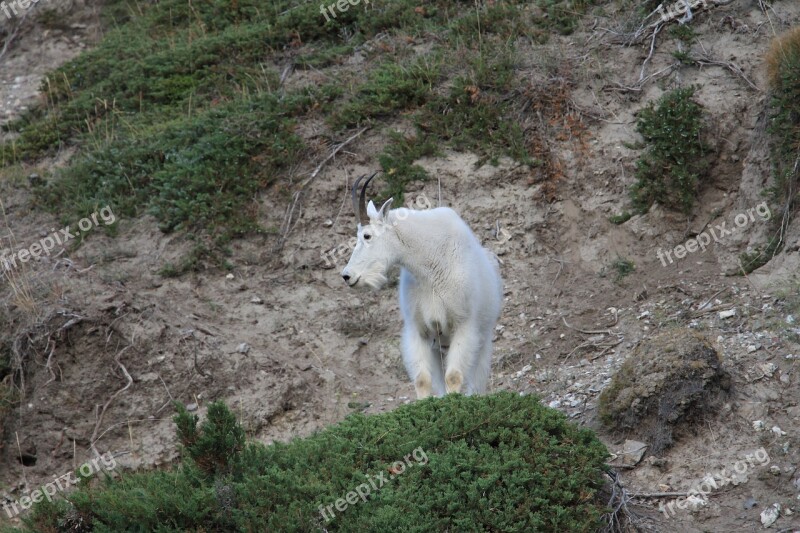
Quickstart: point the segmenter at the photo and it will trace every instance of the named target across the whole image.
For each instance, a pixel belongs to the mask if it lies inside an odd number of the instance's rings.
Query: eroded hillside
[[[639,342],[669,328],[692,329],[713,342],[732,381],[732,393],[718,411],[676,432],[673,447],[618,472],[635,499],[644,526],[656,531],[748,531],[761,528],[761,513],[777,502],[783,510],[773,529],[800,528],[797,489],[800,331],[800,231],[797,220],[768,189],[776,184],[775,112],[765,59],[773,39],[799,23],[800,6],[788,1],[694,2],[691,16],[644,2],[366,2],[326,17],[313,2],[209,2],[204,8],[176,0],[141,7],[110,1],[103,11],[77,3],[47,0],[22,18],[3,21],[7,49],[0,59],[4,131],[0,179],[5,247],[8,255],[108,207],[116,219],[86,232],[79,243],[18,265],[0,287],[2,429],[0,482],[9,501],[94,456],[112,452],[121,470],[169,465],[177,456],[172,400],[200,413],[212,399],[231,404],[252,437],[267,442],[311,434],[355,411],[384,412],[415,398],[399,353],[400,317],[394,288],[378,293],[351,292],[339,278],[356,228],[348,188],[361,173],[384,170],[374,195],[417,208],[443,204],[455,208],[501,261],[506,301],[495,339],[492,389],[540,394],[544,403],[597,430],[612,452],[640,434],[610,435],[597,420],[598,396]],[[699,176],[688,208],[657,194],[655,204],[636,207],[629,196],[648,146],[640,123],[661,101],[675,90],[691,88],[702,145],[685,168]],[[659,512],[658,506],[762,448],[769,456],[692,511]],[[671,158],[688,152],[692,140],[675,134]],[[72,60],[78,47],[52,54],[75,40],[91,51]],[[687,249],[724,223],[703,248]],[[654,138],[670,138],[671,132],[643,130]]]

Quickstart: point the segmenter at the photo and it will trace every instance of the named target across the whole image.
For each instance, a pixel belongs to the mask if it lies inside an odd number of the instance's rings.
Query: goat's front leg
[[[405,366],[410,378],[414,383],[418,399],[423,399],[433,395],[442,396],[443,390],[441,363],[433,350],[431,340],[424,337],[414,325],[408,323],[404,325],[401,343],[401,349]]]
[[[446,370],[444,378],[447,393],[462,393],[465,388],[471,393],[474,380],[473,375],[479,362],[477,360],[481,352],[481,340],[469,323],[457,329],[453,334],[448,352]]]

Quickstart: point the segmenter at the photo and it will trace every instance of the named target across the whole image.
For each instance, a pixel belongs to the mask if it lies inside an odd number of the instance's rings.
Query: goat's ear
[[[390,198],[384,203],[379,212],[380,219],[384,219],[390,209],[393,202],[393,198],[394,197]]]
[[[367,215],[371,221],[379,218],[379,214],[372,200],[370,200],[367,206]]]

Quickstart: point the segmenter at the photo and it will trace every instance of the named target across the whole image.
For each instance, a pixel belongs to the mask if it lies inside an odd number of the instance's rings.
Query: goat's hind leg
[[[480,353],[480,340],[470,325],[464,325],[453,334],[448,352],[445,376],[446,393],[461,393],[465,391],[471,394],[474,381],[475,366],[481,364],[478,360]]]
[[[431,339],[426,338],[412,325],[405,324],[403,331],[401,345],[401,349],[405,366],[409,376],[414,383],[418,399],[426,398],[432,395],[442,396],[444,389],[441,366],[438,355],[434,353]]]

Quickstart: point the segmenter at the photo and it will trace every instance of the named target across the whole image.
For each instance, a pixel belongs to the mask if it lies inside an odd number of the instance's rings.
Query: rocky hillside
[[[15,258],[0,287],[0,497],[13,500],[98,455],[111,453],[120,471],[166,467],[178,458],[172,401],[201,414],[214,399],[230,404],[249,436],[267,443],[309,435],[355,412],[382,413],[412,401],[415,394],[400,361],[396,287],[372,294],[349,290],[340,278],[356,228],[348,190],[357,176],[382,169],[373,196],[416,208],[447,204],[458,211],[502,264],[506,298],[494,345],[492,389],[534,394],[578,423],[596,430],[610,450],[640,527],[655,531],[735,531],[800,529],[799,487],[800,225],[796,216],[798,137],[797,32],[777,41],[799,23],[800,5],[786,0],[696,1],[660,6],[654,2],[379,0],[332,8],[295,0],[190,2],[175,0],[146,3],[44,0],[10,18],[0,13],[0,118],[4,125],[0,150],[1,258]],[[701,336],[715,351],[729,382],[710,410],[674,424],[670,445],[660,450],[634,427],[609,429],[599,417],[598,400],[626,358],[672,350],[643,344],[675,329]],[[721,482],[687,504],[683,498],[710,474]]]

